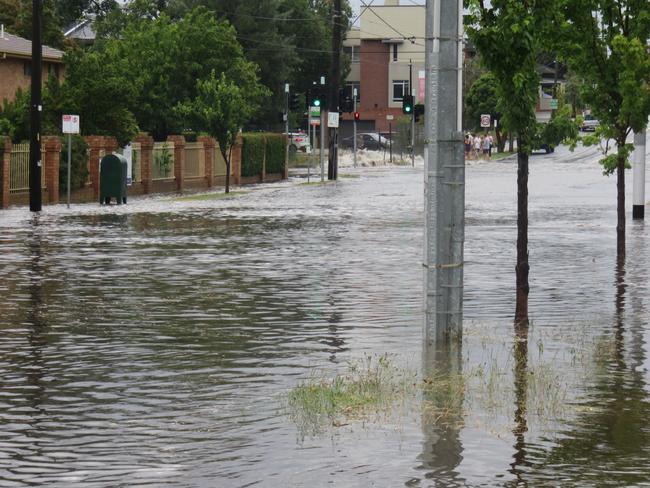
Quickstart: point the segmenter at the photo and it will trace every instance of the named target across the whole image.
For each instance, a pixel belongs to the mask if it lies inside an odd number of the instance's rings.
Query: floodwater
[[[0,486],[86,487],[228,487],[637,486],[650,483],[650,335],[648,303],[650,268],[650,227],[629,221],[627,262],[615,263],[615,179],[602,176],[594,149],[578,149],[573,155],[560,148],[553,156],[534,156],[531,162],[530,195],[531,327],[524,333],[513,330],[516,174],[514,162],[469,163],[467,174],[467,223],[464,339],[462,349],[447,366],[467,374],[463,397],[444,419],[428,414],[426,395],[418,395],[397,412],[306,431],[286,412],[285,394],[316,371],[328,375],[345,369],[347,361],[388,353],[394,362],[426,376],[437,367],[422,350],[422,167],[345,169],[339,183],[322,186],[299,185],[297,181],[261,187],[232,199],[180,201],[170,197],[133,200],[128,206],[103,208],[93,204],[45,208],[39,217],[21,208],[0,212]]]

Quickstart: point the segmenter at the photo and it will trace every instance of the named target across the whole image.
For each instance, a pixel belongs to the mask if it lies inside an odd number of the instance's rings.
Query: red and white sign
[[[480,120],[480,124],[482,128],[487,128],[491,127],[491,115],[489,114],[482,114]]]
[[[419,81],[418,90],[418,103],[423,104],[424,104],[425,96],[425,75],[426,75],[425,71],[419,71],[418,76],[418,83]]]
[[[80,134],[80,119],[78,115],[63,115],[62,120],[62,132],[65,134]]]

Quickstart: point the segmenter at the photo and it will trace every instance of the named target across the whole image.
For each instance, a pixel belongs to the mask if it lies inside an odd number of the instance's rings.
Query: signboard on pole
[[[309,108],[310,120],[310,125],[315,126],[319,126],[320,124],[320,118],[321,108],[312,106]]]
[[[554,110],[557,109],[558,109],[558,99],[551,99],[550,102],[550,108]]]
[[[80,134],[80,119],[78,115],[63,115],[62,120],[62,132],[65,134]]]
[[[390,114],[389,114],[387,115],[386,116],[386,120],[390,121],[394,120],[394,116]]]
[[[480,120],[480,126],[483,128],[487,128],[491,127],[491,115],[489,114],[482,114]]]
[[[123,155],[127,162],[127,186],[132,186],[132,176],[133,152],[131,144],[129,144],[124,147],[122,155]]]
[[[425,96],[425,81],[426,73],[424,70],[420,70],[418,74],[418,103],[423,104],[424,104]]]
[[[337,112],[328,112],[328,122],[327,124],[329,128],[338,128],[339,126],[339,113]]]

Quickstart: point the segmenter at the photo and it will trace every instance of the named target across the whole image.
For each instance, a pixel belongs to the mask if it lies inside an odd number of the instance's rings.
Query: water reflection
[[[515,334],[513,347],[514,365],[514,382],[515,402],[514,425],[513,434],[515,439],[513,461],[511,465],[511,472],[515,477],[515,486],[527,486],[524,468],[529,465],[526,455],[526,433],[528,430],[527,424],[528,380],[528,348],[529,320],[517,320],[514,325]]]
[[[465,482],[460,472],[459,467],[463,459],[463,447],[460,436],[463,425],[464,411],[463,413],[464,390],[462,352],[462,344],[451,341],[446,343],[429,344],[423,348],[423,375],[425,382],[423,397],[424,411],[422,419],[422,425],[424,437],[422,453],[418,458],[420,462],[418,469],[424,471],[424,480],[434,480],[435,486],[448,487],[456,487],[465,486]],[[425,482],[422,486],[428,486]]]

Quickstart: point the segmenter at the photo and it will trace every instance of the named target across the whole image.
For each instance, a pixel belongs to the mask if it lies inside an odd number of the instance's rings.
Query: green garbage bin
[[[112,199],[115,198],[117,204],[127,203],[127,181],[128,165],[126,160],[121,154],[111,154],[103,157],[100,163],[100,204],[110,204]]]

